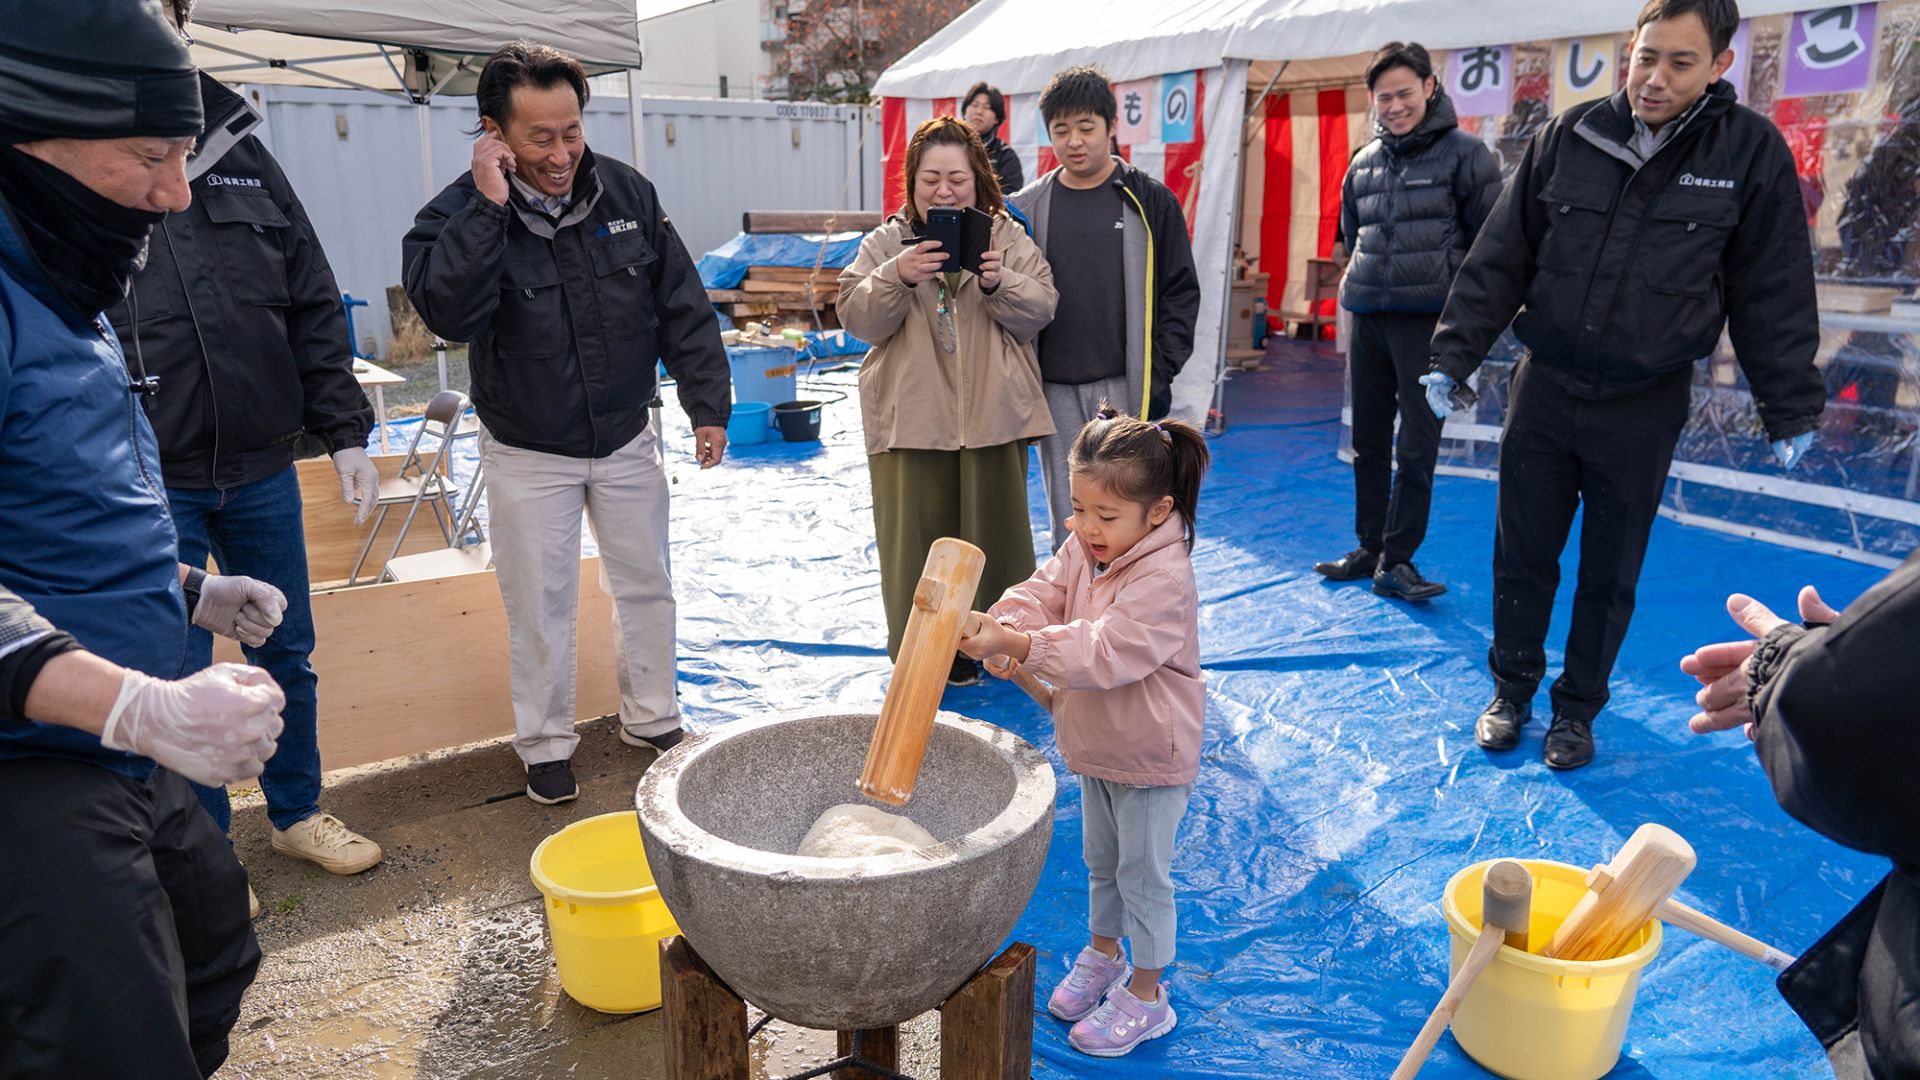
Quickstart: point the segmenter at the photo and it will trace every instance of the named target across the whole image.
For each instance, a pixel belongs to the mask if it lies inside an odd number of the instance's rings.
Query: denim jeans
[[[180,561],[190,566],[203,567],[210,552],[221,572],[253,577],[277,587],[288,599],[282,622],[261,648],[244,648],[247,661],[268,671],[285,693],[284,729],[260,779],[273,827],[283,830],[317,813],[322,771],[317,744],[317,679],[309,661],[315,639],[311,607],[300,488],[294,467],[273,476],[229,490],[167,488],[167,494],[178,535]],[[212,664],[212,634],[198,627],[189,627],[181,676],[200,671]],[[230,805],[225,789],[193,785],[200,801],[224,833],[230,825]]]

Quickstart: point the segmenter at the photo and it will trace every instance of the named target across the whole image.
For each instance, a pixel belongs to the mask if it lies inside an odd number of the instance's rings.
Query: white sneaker
[[[287,830],[272,829],[271,846],[276,853],[313,863],[334,874],[347,875],[358,873],[375,865],[382,859],[382,851],[376,843],[352,831],[331,814],[319,813],[297,823]]]

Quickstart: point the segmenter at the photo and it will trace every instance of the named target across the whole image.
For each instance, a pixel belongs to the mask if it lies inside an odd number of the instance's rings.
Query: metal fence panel
[[[309,213],[342,290],[371,303],[354,311],[355,333],[384,357],[390,332],[385,289],[400,282],[400,242],[423,202],[468,169],[475,116],[472,98],[446,98],[425,107],[432,163],[430,184],[422,151],[422,108],[395,97],[358,90],[262,86],[245,89],[267,120],[258,134],[278,159]],[[876,112],[859,107],[764,101],[643,98],[647,174],[659,191],[663,205],[695,258],[737,233],[741,212],[750,209],[877,209],[880,204],[880,151]],[[632,162],[632,132],[627,99],[607,96],[590,100],[585,115],[588,143],[601,155]]]

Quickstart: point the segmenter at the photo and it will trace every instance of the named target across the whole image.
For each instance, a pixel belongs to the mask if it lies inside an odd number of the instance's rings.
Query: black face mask
[[[72,304],[79,316],[90,319],[124,299],[131,279],[145,265],[151,229],[165,214],[127,208],[95,192],[59,168],[0,143],[0,195],[27,244],[60,295]]]

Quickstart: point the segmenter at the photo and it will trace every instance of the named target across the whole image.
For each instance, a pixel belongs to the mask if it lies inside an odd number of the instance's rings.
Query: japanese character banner
[[[1160,141],[1167,145],[1191,143],[1196,139],[1196,118],[1199,105],[1196,86],[1197,72],[1189,71],[1184,73],[1164,75],[1159,81],[1161,90],[1158,121]]]
[[[1114,89],[1118,110],[1116,136],[1121,146],[1159,141],[1159,102],[1158,79],[1151,78],[1117,84]]]
[[[1877,11],[1877,4],[1856,4],[1794,14],[1786,58],[1784,98],[1860,91],[1868,86],[1872,62],[1872,48]]]
[[[1618,39],[1613,35],[1559,40],[1554,45],[1552,105],[1554,111],[1559,112],[1577,104],[1607,97],[1617,88]]]
[[[1460,117],[1503,116],[1511,109],[1512,45],[1498,45],[1455,50],[1447,57],[1446,88]]]

